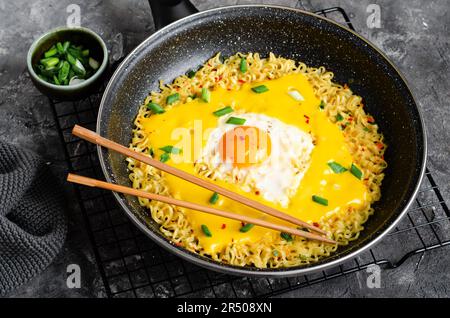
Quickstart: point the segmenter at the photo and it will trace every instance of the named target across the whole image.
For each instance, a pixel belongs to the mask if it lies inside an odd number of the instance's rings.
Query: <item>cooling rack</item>
[[[109,297],[267,297],[311,285],[362,270],[373,264],[391,268],[398,267],[411,256],[424,253],[450,244],[450,212],[433,177],[432,172],[427,169],[425,177],[414,203],[401,223],[375,247],[343,265],[317,273],[293,278],[257,278],[237,277],[206,270],[183,260],[167,252],[141,233],[128,219],[117,204],[111,193],[98,189],[74,186],[77,199],[81,209],[92,248],[106,292]],[[71,130],[75,123],[95,130],[97,113],[101,97],[101,91],[81,101],[73,102],[61,102],[49,100],[64,149],[69,171],[99,179],[103,178],[95,146],[71,135]],[[316,12],[354,29],[349,17],[342,8],[334,7]]]

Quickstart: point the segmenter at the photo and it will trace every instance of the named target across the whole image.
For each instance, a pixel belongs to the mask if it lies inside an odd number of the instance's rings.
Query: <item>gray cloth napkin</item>
[[[26,282],[46,268],[50,264],[61,248],[65,240],[67,229],[67,223],[64,211],[64,201],[63,194],[48,166],[42,159],[32,152],[24,149],[20,149],[7,143],[0,141],[0,295],[4,295],[16,287]]]

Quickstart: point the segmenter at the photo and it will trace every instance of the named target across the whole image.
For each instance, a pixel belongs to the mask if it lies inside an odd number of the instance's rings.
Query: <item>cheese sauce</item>
[[[236,185],[218,180],[212,181],[224,187],[267,205],[271,206],[307,222],[316,222],[327,213],[336,213],[350,206],[357,208],[366,205],[370,199],[369,194],[362,181],[353,176],[349,171],[338,174],[334,173],[327,163],[334,161],[349,169],[353,160],[344,140],[344,136],[338,126],[332,123],[320,108],[320,101],[315,96],[312,87],[303,74],[286,75],[279,79],[244,85],[238,90],[230,91],[218,88],[211,92],[210,102],[206,103],[199,98],[187,103],[175,105],[162,114],[152,116],[141,120],[157,159],[164,153],[160,148],[169,145],[179,147],[182,136],[189,134],[191,138],[184,138],[181,147],[183,151],[180,155],[173,154],[166,163],[195,175],[193,162],[200,154],[194,154],[195,146],[204,146],[209,136],[208,130],[216,128],[218,119],[213,112],[231,104],[236,112],[263,114],[272,117],[312,135],[315,141],[315,146],[312,150],[310,164],[295,194],[290,200],[289,205],[285,207],[266,201],[254,192],[245,192]],[[279,234],[274,231],[256,226],[244,234],[238,230],[243,226],[240,222],[196,211],[185,209],[185,213],[200,243],[207,253],[215,254],[232,241],[256,241],[267,235]],[[173,197],[205,205],[210,205],[209,200],[213,193],[169,174],[164,175]],[[282,224],[288,224],[279,220],[221,196],[214,207],[229,211],[263,219]],[[320,205],[312,200],[313,194],[328,199],[328,206]],[[259,85],[266,85],[269,90],[261,94],[254,93],[251,88]],[[305,100],[297,101],[287,92],[296,89]],[[213,237],[208,237],[203,233],[201,227],[204,223],[209,229]]]

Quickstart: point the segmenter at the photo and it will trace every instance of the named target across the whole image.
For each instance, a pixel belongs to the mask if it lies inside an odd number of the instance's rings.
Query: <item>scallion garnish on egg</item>
[[[167,162],[170,158],[170,153],[166,153],[168,152],[164,153],[160,156],[160,161],[163,163]]]
[[[338,113],[336,117],[336,121],[342,121],[344,119],[342,115],[339,113]]]
[[[210,203],[212,204],[216,204],[219,199],[219,194],[215,192],[214,193],[209,200]]]
[[[352,163],[350,170],[350,171],[356,178],[361,180],[363,175],[362,171],[355,165]]]
[[[201,228],[204,234],[208,237],[212,237],[212,234],[209,229],[204,223],[203,225],[202,223]]]
[[[165,152],[165,153],[180,154],[182,151],[182,149],[175,147],[171,145],[169,145],[159,148],[161,150]]]
[[[245,225],[241,227],[240,232],[245,233],[252,229],[254,226],[254,224],[250,223],[249,223],[245,224]]]
[[[332,161],[327,163],[329,167],[333,170],[334,173],[339,174],[344,172],[348,170],[347,169],[338,163],[334,161]]]
[[[288,93],[294,100],[299,101],[304,101],[304,97],[296,90],[289,90]]]
[[[268,87],[265,85],[261,85],[259,86],[253,87],[250,89],[254,92],[259,94],[262,93],[269,91]]]
[[[228,106],[225,107],[214,112],[213,113],[215,116],[220,117],[230,113],[233,112],[233,111],[232,107]]]
[[[315,195],[313,195],[312,198],[313,201],[324,206],[328,206],[328,200],[319,196]]]
[[[243,125],[246,121],[246,119],[242,118],[235,117],[231,117],[225,122],[228,124],[239,125]]]

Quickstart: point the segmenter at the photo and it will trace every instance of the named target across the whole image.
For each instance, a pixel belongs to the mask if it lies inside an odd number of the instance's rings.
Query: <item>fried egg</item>
[[[288,206],[289,200],[296,192],[302,178],[309,165],[311,157],[311,152],[314,146],[311,135],[292,125],[288,125],[277,119],[262,114],[250,113],[238,113],[218,118],[217,127],[211,131],[203,153],[202,160],[210,169],[216,169],[216,177],[228,182],[237,184],[246,192],[253,192],[259,195],[265,200],[277,203],[284,207]],[[236,125],[227,123],[232,116],[236,116],[246,122],[242,125]]]

